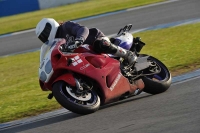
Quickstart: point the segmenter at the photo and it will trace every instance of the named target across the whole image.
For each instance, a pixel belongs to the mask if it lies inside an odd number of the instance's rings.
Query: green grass
[[[46,112],[60,107],[54,99],[50,101],[46,98],[49,93],[41,91],[38,82],[38,72],[39,52],[32,52],[34,53],[23,54],[12,56],[0,58],[0,77],[1,81],[0,88],[0,123],[18,119],[25,117],[36,115],[42,112]],[[3,34],[32,28],[36,28],[35,27],[39,20],[45,17],[50,17],[54,18],[58,21],[72,20],[74,19],[86,17],[114,11],[153,3],[158,2],[165,1],[163,0],[124,0],[122,3],[121,0],[87,0],[87,1],[49,9],[27,13],[6,17],[0,17],[0,34]]]
[[[55,19],[60,22],[62,21],[69,20],[73,20],[79,18],[87,17],[90,16],[109,12],[138,6],[145,5],[157,2],[163,1],[165,0],[123,0],[123,2],[120,0],[89,0],[75,4],[72,4],[54,8],[43,10],[27,13],[17,15],[13,16],[5,17],[0,18],[0,34],[2,34],[33,28],[35,28],[36,24],[43,18],[46,17],[50,17]]]
[[[54,100],[56,99],[50,100],[47,99],[48,92],[44,92],[40,89],[38,81],[39,54],[38,51],[29,53],[16,55],[15,56],[1,57],[0,60],[0,77],[1,81],[0,86],[0,123],[5,122],[29,116],[37,115],[37,114],[60,108],[61,106]],[[149,31],[134,34],[134,36],[140,36],[145,43],[146,41],[146,46],[142,49],[141,53],[144,53],[152,55],[164,62],[174,75],[189,71],[196,69],[200,67],[200,37],[199,39],[200,31],[200,23],[196,23],[198,24],[193,24],[159,30]]]
[[[39,52],[34,52],[32,53],[24,54],[13,56],[8,57],[0,58],[0,77],[1,81],[0,88],[0,122],[4,122],[12,120],[19,118],[25,117],[38,114],[38,113],[47,111],[61,107],[54,101],[56,100],[49,101],[46,97],[48,93],[46,92],[42,92],[39,86],[38,77],[38,72]]]
[[[31,116],[54,109],[60,108],[60,104],[59,106],[54,99],[50,101],[46,98],[48,92],[41,91],[38,82],[38,72],[39,52],[32,52],[34,53],[22,54],[14,56],[0,58],[0,77],[1,81],[0,88],[0,123],[22,118],[23,117]],[[0,17],[0,34],[3,34],[32,28],[36,28],[35,27],[39,20],[45,17],[50,17],[54,18],[58,21],[72,20],[74,19],[86,17],[103,13],[124,9],[158,2],[165,0],[124,0],[122,3],[121,0],[100,0],[102,1],[94,0],[89,0],[77,4],[73,4],[44,10],[27,13],[6,17]],[[88,8],[82,8],[86,6]]]

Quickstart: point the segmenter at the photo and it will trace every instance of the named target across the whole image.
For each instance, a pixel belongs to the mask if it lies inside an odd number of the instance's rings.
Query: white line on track
[[[145,8],[156,6],[166,4],[173,2],[180,1],[178,0],[169,0],[167,1],[161,2],[153,4],[142,6],[128,9],[125,11],[131,11]]]
[[[54,117],[59,116],[63,114],[69,113],[71,112],[65,109],[60,109],[62,110],[59,110],[42,114],[37,116],[25,119],[9,122],[0,124],[0,131],[9,128],[18,126],[32,123]],[[189,74],[181,75],[178,77],[174,77],[172,80],[177,78],[177,80],[174,80],[173,85],[179,84],[185,82],[195,79],[200,78],[200,70],[198,70]],[[166,4],[171,2],[180,1],[178,0],[169,0],[169,1],[153,4],[145,6],[133,8],[131,8],[124,11],[130,11],[145,8],[153,6],[157,6],[162,4]],[[9,36],[14,35],[22,34],[30,32],[35,31],[35,29],[31,29],[29,30],[17,32],[10,34],[5,35],[1,35],[0,38]],[[143,31],[149,29],[147,28],[143,28],[145,29],[140,29],[132,32],[135,32],[133,33]],[[90,19],[93,17],[89,17],[85,19]],[[80,20],[76,20],[76,21],[80,21],[84,19],[78,19]],[[100,16],[96,16],[96,17],[100,17],[103,15],[98,15]],[[109,12],[107,15],[110,15]],[[31,50],[28,51],[29,53]],[[105,17],[106,14],[104,14]],[[24,51],[24,52],[28,52],[26,51]],[[114,35],[109,35],[112,36]],[[184,77],[186,78],[181,78]],[[37,50],[39,50],[38,48]],[[117,15],[117,12],[116,13]]]
[[[179,26],[187,24],[198,23],[200,22],[200,18],[196,18],[198,19],[192,19],[181,21],[174,22],[170,23],[163,24],[149,27],[136,30],[133,30],[129,32],[134,33],[150,30],[153,30],[165,28]],[[0,56],[1,57],[6,57],[8,56],[20,54],[30,52],[38,51],[41,49],[39,48],[35,48],[37,49],[32,49],[23,51],[10,54],[2,56]],[[117,35],[115,34],[110,34],[112,35],[108,35],[108,37],[112,37]],[[19,33],[14,33],[14,35],[21,34],[23,33],[21,32],[17,32]],[[27,33],[28,32],[30,32],[30,30],[28,31],[23,31]]]
[[[14,121],[1,124],[0,125],[0,131],[3,130],[10,128],[11,128],[24,125],[29,124],[40,121],[52,118],[63,115],[71,113],[71,112],[63,108],[64,109],[61,109],[54,111],[46,113],[40,114],[40,115],[29,118],[21,119],[23,120],[18,120]],[[200,69],[198,70],[181,75],[177,76],[172,78],[172,86],[186,82],[196,79],[200,78]],[[143,93],[144,94],[146,93],[144,92],[139,95],[140,97]]]
[[[154,6],[158,6],[163,4],[167,4],[173,2],[180,1],[178,0],[170,0],[166,1],[153,4],[143,6],[131,8],[123,10],[117,11],[112,12],[98,15],[85,18],[75,20],[73,21],[80,22],[78,21],[88,20],[101,17],[107,16],[120,13],[130,11],[137,10],[150,7]],[[35,28],[33,29],[22,31],[16,32],[8,34],[0,35],[0,38],[7,37],[9,36],[22,34],[35,31]]]

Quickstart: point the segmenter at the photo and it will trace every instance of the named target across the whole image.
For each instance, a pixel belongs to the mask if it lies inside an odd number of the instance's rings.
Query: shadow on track
[[[1,133],[7,133],[16,132],[20,132],[36,128],[52,124],[57,123],[63,121],[69,120],[80,117],[83,115],[76,114],[71,112],[67,112],[67,113],[59,115],[60,116],[52,116],[51,118],[47,118],[42,120],[40,120],[33,122],[22,124],[24,123],[20,124],[6,128],[2,130],[0,130]],[[117,105],[133,101],[136,101],[140,99],[146,98],[152,96],[152,95],[146,93],[144,94],[140,94],[142,95],[135,96],[125,99],[121,100],[117,102],[112,103],[104,105],[100,107],[100,110],[103,109],[111,107]]]
[[[134,101],[145,98],[152,96],[153,96],[153,95],[145,93],[146,94],[141,94],[137,96],[133,96],[126,99],[121,100],[116,102],[111,103],[101,106],[100,109],[102,109],[106,108],[120,104],[126,103],[129,102]]]

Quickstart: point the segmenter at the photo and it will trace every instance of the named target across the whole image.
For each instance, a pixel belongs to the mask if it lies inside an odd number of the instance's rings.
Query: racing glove
[[[72,51],[77,48],[82,44],[83,44],[83,42],[79,40],[74,40],[76,41],[71,42],[67,45],[67,49],[70,51]]]
[[[70,52],[77,48],[82,44],[83,44],[83,40],[81,40],[75,39],[74,41],[67,44],[64,44],[61,49],[63,52]]]

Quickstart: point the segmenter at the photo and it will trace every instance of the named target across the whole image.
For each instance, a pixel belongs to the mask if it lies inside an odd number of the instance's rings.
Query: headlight
[[[46,81],[47,77],[47,76],[43,70],[40,74],[40,80],[44,82]]]
[[[45,72],[48,74],[51,72],[52,68],[51,60],[50,60],[46,63],[45,68]]]

